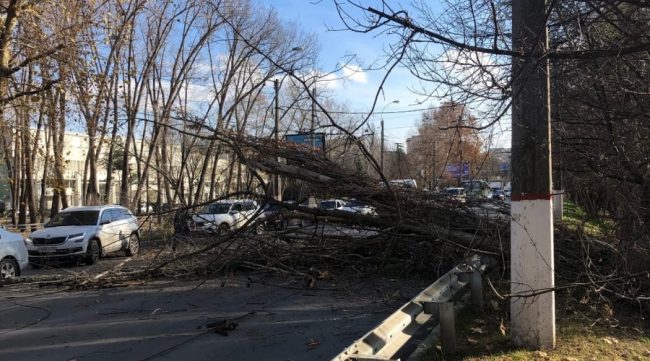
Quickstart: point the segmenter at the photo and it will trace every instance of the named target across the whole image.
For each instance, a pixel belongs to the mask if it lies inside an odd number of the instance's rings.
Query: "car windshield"
[[[61,212],[55,215],[44,227],[72,226],[81,225],[97,225],[99,211],[71,211],[67,212]]]
[[[226,203],[215,203],[213,204],[208,205],[201,210],[201,214],[224,214],[229,212],[231,205],[232,204]]]
[[[455,188],[450,189],[446,189],[446,193],[450,195],[461,195],[463,190],[464,189],[457,188]]]

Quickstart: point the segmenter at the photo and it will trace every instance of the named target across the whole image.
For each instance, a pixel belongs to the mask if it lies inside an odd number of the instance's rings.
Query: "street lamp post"
[[[275,99],[274,126],[274,135],[276,146],[279,144],[279,90],[280,84],[279,79],[275,79],[274,82]],[[277,201],[282,201],[282,187],[281,187],[279,174],[276,172],[274,175],[275,197]],[[280,157],[277,158],[278,163],[280,163]]]
[[[312,103],[311,115],[310,134],[310,140],[312,151],[314,147],[315,149],[315,141],[314,137],[315,137],[314,131],[315,131],[316,109],[315,102],[316,104],[316,88],[315,83],[312,92],[312,98],[313,96]]]
[[[279,145],[279,133],[280,111],[279,100],[280,80],[276,78],[274,81],[274,89],[275,95],[274,100],[275,104],[274,121],[274,138],[276,145]],[[281,179],[277,171],[274,175],[275,197],[277,201],[282,201],[282,192]],[[291,52],[302,52],[304,49],[300,46],[296,46],[291,49]],[[281,162],[281,157],[277,157],[278,164]],[[293,71],[284,71],[290,74]]]
[[[386,108],[390,105],[399,103],[398,99],[386,104],[382,109],[381,114],[381,139],[380,160],[380,168],[382,175],[384,172],[384,125],[383,114]]]

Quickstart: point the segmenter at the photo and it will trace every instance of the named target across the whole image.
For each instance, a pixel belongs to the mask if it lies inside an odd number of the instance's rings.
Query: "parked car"
[[[388,181],[392,187],[401,188],[416,188],[417,186],[415,179],[397,179],[393,180]]]
[[[504,188],[504,193],[505,197],[511,197],[511,189],[506,188],[505,190]]]
[[[197,213],[191,217],[189,225],[191,231],[211,232],[233,230],[240,228],[255,216],[261,214],[258,210],[258,205],[256,201],[252,200],[221,200],[206,206]],[[255,231],[260,232],[263,228],[263,224],[259,224]]]
[[[493,200],[497,201],[501,201],[501,202],[505,201],[505,195],[504,191],[499,189],[494,189],[492,195],[493,193]]]
[[[465,189],[461,187],[447,187],[449,188],[445,188],[444,193],[447,200],[451,202],[456,204],[465,203],[466,201],[466,196]]]
[[[366,204],[360,201],[354,199],[346,202],[344,206],[338,210],[340,210],[363,215],[370,215],[374,216],[377,215],[376,208],[372,206]]]
[[[477,201],[482,201],[489,200],[493,199],[492,190],[488,184],[488,183],[483,180],[466,180],[461,182],[461,187],[465,188],[465,193],[467,198]]]
[[[331,199],[327,200],[324,200],[320,201],[319,206],[320,209],[332,211],[333,210],[341,210],[345,207],[346,203],[345,201],[338,199]]]
[[[140,205],[138,209],[140,215],[141,214],[147,214],[152,213],[154,212],[154,208],[152,204],[147,203],[143,203],[141,204]]]
[[[282,229],[291,226],[306,226],[309,222],[304,218],[302,213],[298,211],[285,209],[283,211],[280,206],[276,204],[265,204],[262,210],[262,213],[259,218],[262,222],[264,226],[270,229],[276,228]]]
[[[20,276],[21,273],[28,263],[28,253],[22,235],[10,232],[0,227],[0,279]]]
[[[45,224],[43,229],[31,233],[26,242],[29,257],[29,261],[32,266],[38,267],[50,260],[68,260],[83,261],[88,264],[93,264],[101,257],[109,253],[123,251],[129,256],[137,254],[140,248],[139,239],[139,225],[136,217],[127,209],[120,206],[106,205],[102,206],[76,207],[68,208],[56,214],[50,221]]]

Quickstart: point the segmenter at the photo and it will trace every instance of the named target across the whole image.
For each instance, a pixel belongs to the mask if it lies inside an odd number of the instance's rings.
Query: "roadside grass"
[[[562,361],[641,361],[650,360],[650,338],[648,334],[647,321],[631,318],[614,322],[594,322],[580,313],[559,311],[557,319],[557,344],[555,349],[543,351],[532,351],[514,347],[509,338],[509,325],[504,324],[502,312],[481,312],[468,308],[458,316],[456,325],[457,333],[457,353],[453,355],[444,355],[439,346],[431,347],[419,361],[431,360],[494,361],[514,361],[537,360]]]
[[[597,219],[590,219],[582,208],[577,204],[565,198],[564,205],[564,213],[561,223],[573,232],[578,232],[588,236],[601,239],[605,239],[613,235],[615,231],[615,223],[612,221],[605,218]]]
[[[457,315],[456,326],[457,353],[450,355],[443,354],[439,345],[431,346],[419,360],[424,361],[454,360],[471,361],[513,361],[536,360],[563,361],[650,361],[650,320],[642,318],[642,313],[632,309],[604,312],[599,304],[592,304],[588,299],[582,300],[575,299],[575,295],[559,292],[556,295],[556,346],[553,350],[533,351],[520,348],[511,343],[508,316],[509,303],[493,296],[487,300],[485,310],[477,310],[469,307]],[[578,205],[566,199],[564,206],[564,217],[558,225],[575,234],[607,241],[615,241],[616,224],[605,217],[598,219],[590,219],[584,210]]]

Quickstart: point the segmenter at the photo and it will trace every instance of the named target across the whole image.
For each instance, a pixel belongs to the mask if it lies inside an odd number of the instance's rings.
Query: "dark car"
[[[505,194],[503,190],[497,189],[498,190],[493,190],[493,200],[503,202],[505,199]]]
[[[281,222],[281,216],[280,207],[275,204],[266,204],[262,210],[262,218],[265,226],[270,227],[276,227],[280,226]]]
[[[314,223],[313,215],[301,211],[296,209],[283,209],[277,205],[269,205],[264,210],[263,216],[265,225],[270,228],[274,228],[285,229],[291,227],[305,227]],[[303,202],[298,206],[308,208],[312,208],[308,202]]]

